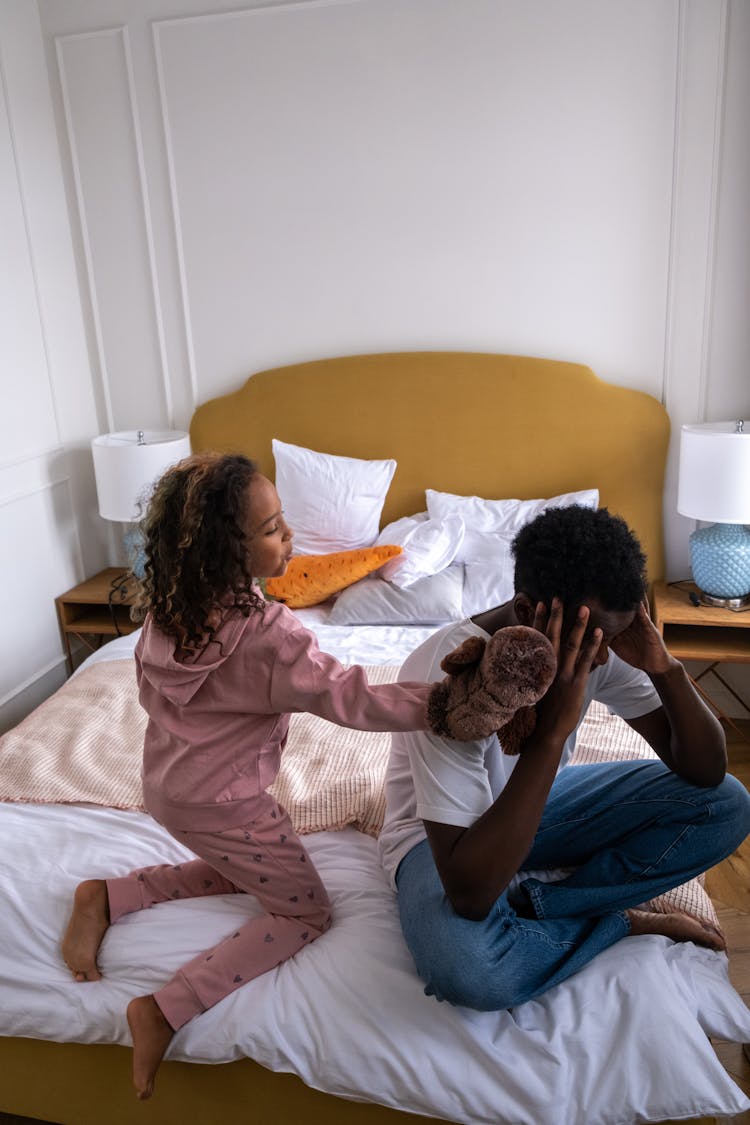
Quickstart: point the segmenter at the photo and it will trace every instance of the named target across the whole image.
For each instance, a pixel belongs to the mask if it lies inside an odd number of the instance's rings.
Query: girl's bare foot
[[[62,942],[62,955],[77,982],[100,980],[101,976],[96,963],[96,956],[104,935],[109,925],[109,906],[105,880],[91,879],[78,884],[74,896],[73,911]]]
[[[175,1032],[165,1018],[151,994],[133,999],[127,1007],[127,1018],[133,1040],[133,1080],[137,1096],[141,1100],[150,1098],[153,1092],[155,1078],[159,1065]]]
[[[707,923],[702,923],[692,916],[679,912],[665,914],[628,908],[625,912],[631,922],[631,935],[650,934],[662,934],[671,938],[675,941],[690,941],[717,951],[726,951],[727,946],[723,932]]]

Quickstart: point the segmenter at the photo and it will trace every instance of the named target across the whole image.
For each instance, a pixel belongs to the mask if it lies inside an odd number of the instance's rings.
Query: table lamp
[[[191,453],[189,435],[183,431],[147,431],[137,430],[105,434],[91,440],[99,510],[102,518],[131,525],[142,517],[155,484],[167,469]],[[132,572],[138,577],[143,577],[144,559],[142,538],[138,529],[130,528],[124,538]]]
[[[689,542],[692,573],[703,604],[737,610],[750,609],[750,528],[744,525],[750,524],[750,435],[742,421],[683,425],[681,431],[677,510],[683,515],[712,524],[692,532]]]

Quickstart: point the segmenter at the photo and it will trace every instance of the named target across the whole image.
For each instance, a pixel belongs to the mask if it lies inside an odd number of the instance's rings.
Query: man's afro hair
[[[515,591],[526,593],[532,600],[549,606],[555,595],[566,605],[581,605],[588,598],[597,598],[604,609],[617,612],[634,610],[644,597],[647,585],[646,560],[638,540],[623,519],[610,513],[606,508],[595,509],[575,505],[548,509],[520,530],[513,541],[512,550],[515,560]]]

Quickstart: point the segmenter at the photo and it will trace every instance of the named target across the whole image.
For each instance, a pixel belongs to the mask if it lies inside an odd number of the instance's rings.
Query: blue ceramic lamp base
[[[145,548],[143,535],[138,525],[125,533],[123,540],[130,570],[137,579],[143,579],[145,575]]]
[[[690,537],[690,555],[693,578],[700,591],[705,604],[737,610],[750,609],[750,528],[740,524],[717,524],[694,531]]]

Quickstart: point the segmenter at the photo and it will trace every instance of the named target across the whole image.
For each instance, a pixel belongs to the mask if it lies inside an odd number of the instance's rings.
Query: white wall
[[[606,380],[648,391],[666,403],[674,423],[738,415],[750,409],[747,234],[750,11],[744,0],[352,0],[243,5],[228,14],[216,0],[38,0],[92,360],[93,385],[81,389],[91,429],[185,427],[195,403],[232,388],[252,370],[296,360],[383,349],[456,348],[526,353],[589,363]],[[687,537],[692,525],[674,512],[674,457],[664,504],[670,578],[687,574]],[[89,506],[77,522],[90,573],[96,520],[89,482]]]
[[[65,678],[53,598],[104,561],[103,547],[98,541],[100,521],[94,519],[94,489],[86,442],[98,425],[56,135],[37,7],[23,0],[0,0],[0,239],[2,267],[0,278],[0,385],[3,391],[0,418],[0,617],[3,623],[3,654],[0,666],[0,714],[3,726],[10,724]]]

